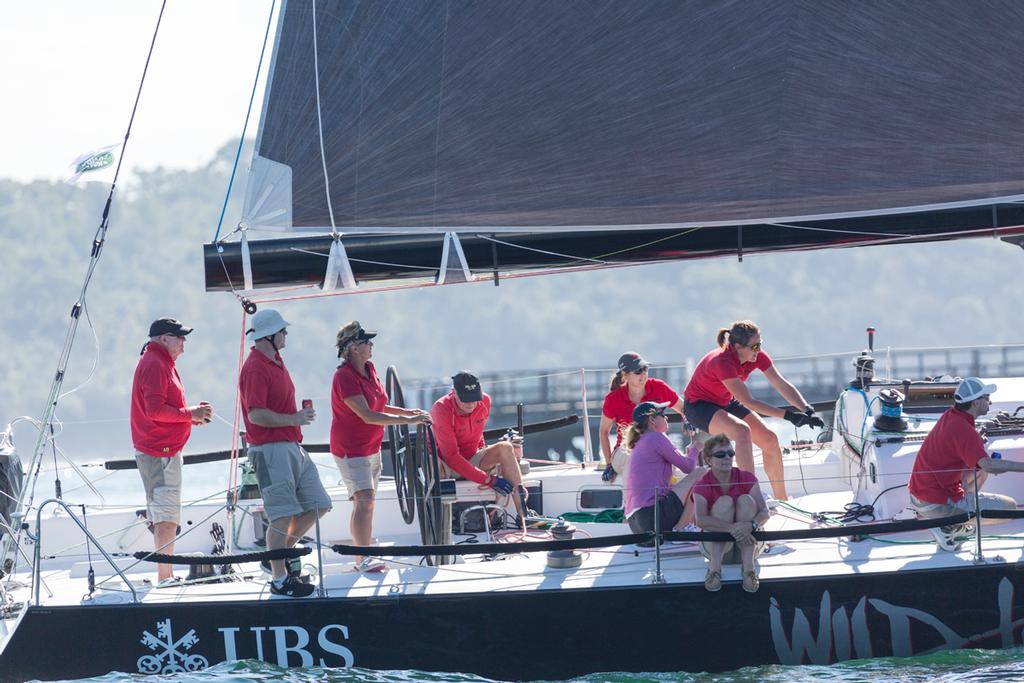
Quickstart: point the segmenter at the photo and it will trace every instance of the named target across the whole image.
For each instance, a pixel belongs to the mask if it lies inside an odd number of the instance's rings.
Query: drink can
[[[313,404],[312,399],[303,399],[302,402],[302,407],[304,410],[313,408]]]

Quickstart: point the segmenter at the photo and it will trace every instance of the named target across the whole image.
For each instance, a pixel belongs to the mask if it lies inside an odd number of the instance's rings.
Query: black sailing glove
[[[784,414],[783,418],[797,427],[806,426],[811,418],[806,414],[787,409]],[[818,422],[823,426],[823,422],[818,418]]]

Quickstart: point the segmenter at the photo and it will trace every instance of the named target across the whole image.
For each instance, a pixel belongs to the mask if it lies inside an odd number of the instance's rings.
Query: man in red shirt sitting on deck
[[[511,495],[521,484],[522,479],[518,461],[523,456],[519,440],[501,440],[487,447],[483,437],[484,427],[491,409],[491,397],[481,390],[478,378],[468,371],[461,371],[452,377],[453,390],[435,402],[430,412],[439,458],[456,474],[462,478],[490,487],[502,495]],[[499,466],[502,477],[495,473]]]
[[[964,511],[974,511],[974,489],[976,476],[978,490],[983,485],[988,475],[1024,471],[1024,463],[1003,460],[996,454],[988,455],[981,437],[975,429],[975,419],[989,411],[991,404],[990,395],[996,391],[996,384],[986,384],[976,377],[970,377],[961,381],[954,394],[954,406],[943,414],[924,440],[915,460],[908,485],[912,503],[919,517],[931,519],[954,515]],[[978,492],[980,509],[1016,509],[1016,501],[1004,495]],[[941,548],[945,550],[955,550],[958,544],[953,536],[955,528],[943,527],[931,530]],[[965,489],[972,494],[965,496]]]

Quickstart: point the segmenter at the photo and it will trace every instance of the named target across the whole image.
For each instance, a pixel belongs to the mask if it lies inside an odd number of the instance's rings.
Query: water
[[[893,658],[854,661],[828,666],[789,667],[780,665],[744,668],[720,674],[658,673],[599,673],[572,679],[578,683],[799,683],[806,681],[839,681],[845,683],[922,683],[935,681],[965,683],[1024,681],[1024,647],[1007,650],[967,650],[945,651],[923,656],[899,659]],[[189,683],[240,683],[254,681],[284,681],[290,683],[409,683],[439,681],[459,681],[489,683],[491,679],[467,674],[431,673],[416,671],[381,671],[358,668],[344,669],[300,668],[283,669],[263,662],[249,660],[220,664],[201,672],[151,676],[114,673],[78,681],[98,683],[166,683],[170,681]],[[527,650],[522,656],[537,656]]]

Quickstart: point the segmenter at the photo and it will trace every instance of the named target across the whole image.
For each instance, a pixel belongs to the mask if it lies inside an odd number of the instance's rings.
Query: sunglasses
[[[735,450],[724,450],[722,451],[715,451],[711,453],[712,457],[721,459],[729,457],[730,458],[735,456]]]
[[[760,351],[762,347],[763,343],[763,341],[761,341],[754,344],[749,345],[748,348],[750,348],[752,352],[756,353]]]

